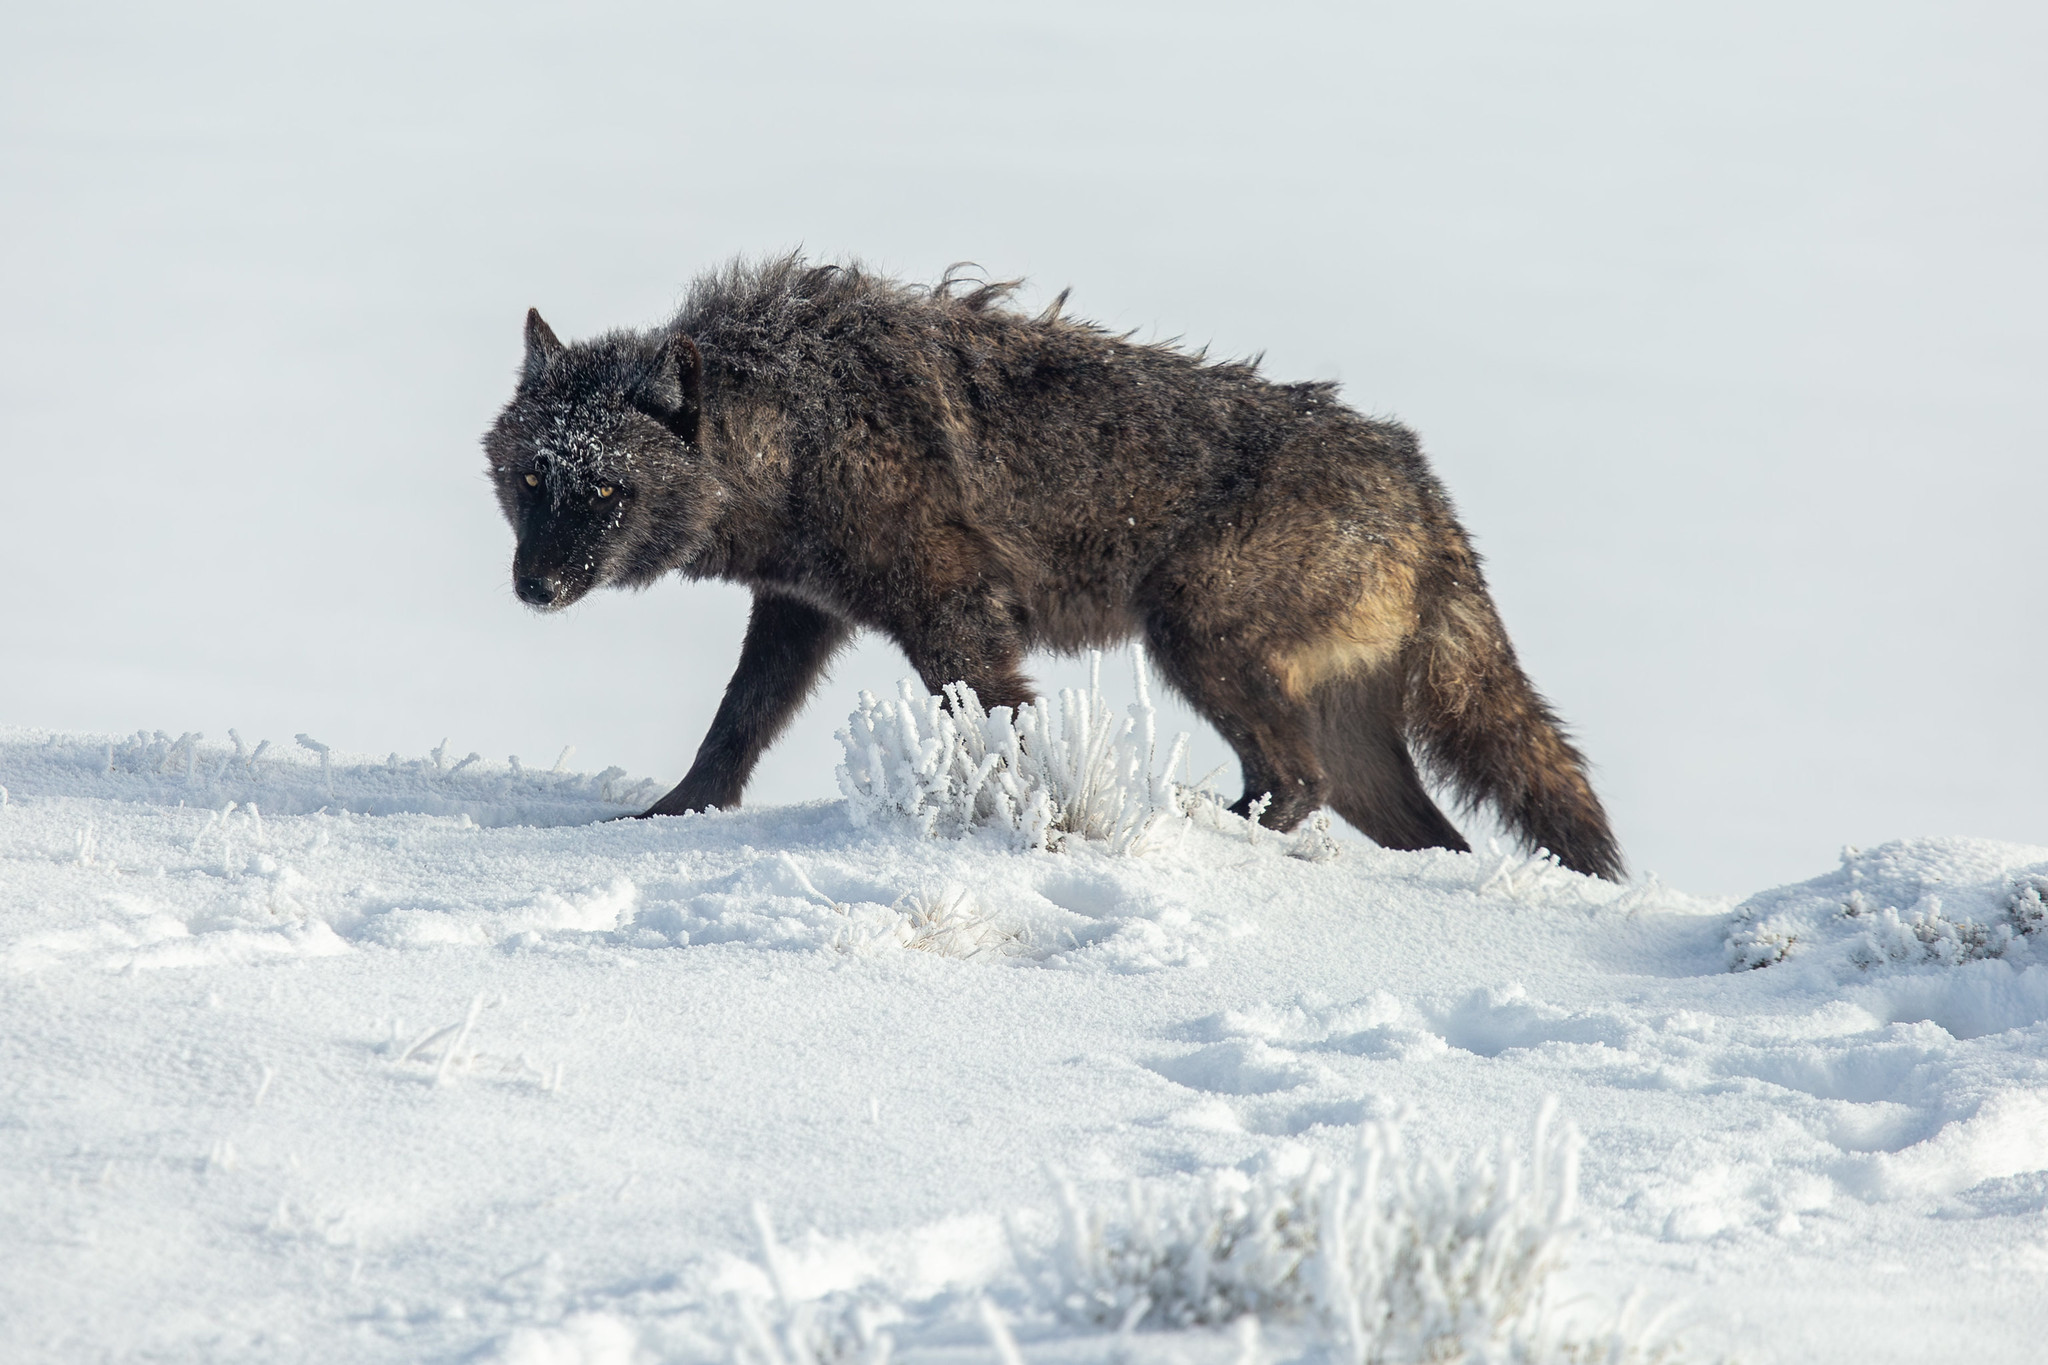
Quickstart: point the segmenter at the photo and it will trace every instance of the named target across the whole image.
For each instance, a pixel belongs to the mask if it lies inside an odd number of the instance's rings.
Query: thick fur
[[[1493,803],[1516,833],[1582,871],[1618,878],[1622,860],[1581,758],[1518,666],[1465,535],[1408,429],[1349,410],[1328,383],[1269,383],[1250,364],[1210,362],[1170,346],[1137,344],[1051,310],[1033,317],[1005,306],[1010,284],[916,286],[790,257],[729,267],[700,280],[669,327],[564,346],[533,312],[518,391],[484,441],[500,503],[518,535],[513,578],[522,601],[557,611],[598,586],[646,586],[667,573],[742,582],[756,598],[739,665],[691,771],[648,815],[736,805],[752,768],[856,628],[879,630],[897,642],[930,690],[965,679],[992,708],[1033,697],[1020,662],[1034,645],[1067,652],[1143,634],[1165,676],[1235,747],[1249,800],[1270,792],[1265,822],[1285,830],[1325,804],[1389,848],[1467,847],[1424,789],[1409,748],[1467,801]]]

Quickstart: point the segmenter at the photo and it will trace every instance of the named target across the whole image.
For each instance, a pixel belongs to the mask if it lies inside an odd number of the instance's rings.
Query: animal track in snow
[[[1635,1027],[1619,1016],[1605,1011],[1572,1011],[1528,998],[1520,986],[1477,990],[1452,1007],[1428,1012],[1433,1031],[1452,1047],[1484,1057],[1495,1057],[1511,1049],[1540,1047],[1552,1043],[1587,1044],[1619,1049],[1630,1047]]]
[[[1219,1094],[1243,1096],[1264,1095],[1300,1087],[1319,1078],[1320,1072],[1291,1055],[1257,1040],[1235,1039],[1205,1046],[1190,1054],[1148,1063],[1148,1070],[1187,1088]]]

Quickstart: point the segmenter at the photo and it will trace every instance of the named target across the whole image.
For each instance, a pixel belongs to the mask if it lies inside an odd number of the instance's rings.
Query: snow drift
[[[1932,839],[1851,852],[1838,872],[1728,906],[1645,881],[1617,888],[1517,854],[1390,853],[1322,831],[1312,843],[1270,836],[1173,786],[1140,717],[1106,719],[1079,696],[1066,735],[1116,774],[1088,808],[1119,813],[1037,847],[979,786],[924,780],[982,767],[963,738],[910,786],[871,765],[850,802],[614,823],[651,785],[510,761],[347,757],[306,743],[0,731],[0,1218],[17,1231],[0,1261],[0,1351],[11,1358],[668,1360],[1039,1359],[1699,1359],[2018,1359],[2048,1326],[2048,1294],[1956,1295],[1957,1276],[2023,1287],[2039,1277],[2048,1197],[2048,966],[2038,959],[2045,850]],[[913,693],[856,751],[923,763],[949,716]],[[1561,1117],[1541,1138],[1500,1146],[1553,1096]]]

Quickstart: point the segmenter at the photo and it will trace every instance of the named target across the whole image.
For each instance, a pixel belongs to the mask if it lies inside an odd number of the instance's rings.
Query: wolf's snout
[[[515,579],[515,590],[519,598],[528,605],[539,607],[554,606],[561,597],[563,588],[561,580],[551,575],[521,575]]]

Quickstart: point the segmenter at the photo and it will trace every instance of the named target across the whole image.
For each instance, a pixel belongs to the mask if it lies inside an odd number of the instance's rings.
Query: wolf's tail
[[[1522,672],[1493,605],[1474,575],[1448,589],[1426,614],[1409,658],[1405,715],[1410,739],[1428,769],[1469,804],[1491,803],[1506,825],[1530,845],[1549,849],[1569,869],[1621,881],[1624,863],[1602,806],[1587,777],[1585,759],[1566,737],[1558,718]]]

